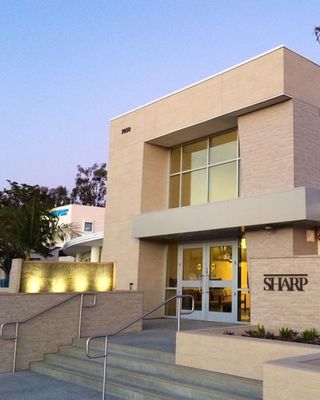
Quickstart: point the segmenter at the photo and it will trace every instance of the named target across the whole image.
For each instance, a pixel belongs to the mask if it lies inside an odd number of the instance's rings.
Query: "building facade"
[[[103,239],[103,234],[105,211],[105,207],[98,207],[73,204],[59,207],[52,210],[53,214],[59,217],[59,223],[69,225],[77,233],[77,237],[62,243],[57,243],[58,247],[63,249],[64,255],[69,257],[68,259],[87,262],[90,261],[95,262],[99,262],[101,258],[101,254]],[[64,257],[59,257],[60,260],[67,259]]]
[[[108,192],[102,260],[116,262],[116,288],[126,290],[131,287],[144,292],[145,308],[155,304],[175,294],[193,294],[196,310],[192,318],[229,322],[269,322],[260,314],[271,308],[280,314],[291,307],[286,319],[294,317],[295,303],[305,305],[313,294],[313,307],[320,307],[320,298],[316,288],[320,280],[315,264],[319,263],[317,231],[320,219],[320,66],[282,46],[211,77],[111,120],[108,172]],[[174,315],[176,308],[172,305],[165,310],[167,315]],[[183,305],[187,310],[191,305],[186,300]]]

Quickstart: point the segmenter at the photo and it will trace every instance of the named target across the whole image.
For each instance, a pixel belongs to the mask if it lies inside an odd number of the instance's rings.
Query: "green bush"
[[[284,327],[279,330],[279,338],[283,340],[287,340],[291,339],[295,336],[295,332],[290,328],[288,327]]]
[[[301,332],[300,337],[302,341],[309,342],[315,341],[315,339],[319,336],[319,332],[314,328],[310,328],[312,329],[305,329],[305,330]]]

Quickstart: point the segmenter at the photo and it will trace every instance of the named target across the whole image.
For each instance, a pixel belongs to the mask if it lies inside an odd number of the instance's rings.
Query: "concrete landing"
[[[23,371],[13,374],[6,373],[4,374],[0,374],[0,399],[3,400],[101,400],[101,394],[96,391],[77,385],[65,382],[40,374],[29,371]],[[108,395],[107,400],[115,400],[118,398]]]
[[[147,319],[143,321],[143,328],[142,332],[134,333],[123,333],[110,339],[111,342],[115,343],[131,345],[169,352],[175,353],[177,325],[177,320],[173,318],[161,318],[157,319]],[[233,326],[232,324],[212,322],[185,319],[181,321],[181,331],[188,330],[193,330],[210,328],[221,327],[228,327]]]

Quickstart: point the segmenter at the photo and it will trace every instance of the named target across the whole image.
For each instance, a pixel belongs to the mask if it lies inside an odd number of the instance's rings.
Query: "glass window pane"
[[[201,167],[207,165],[207,140],[203,140],[205,141],[202,141],[183,146],[183,160],[182,162],[183,170],[188,170]]]
[[[196,171],[190,173],[186,173],[182,175],[182,197],[181,201],[183,207],[184,206],[199,204],[207,203],[207,169],[204,169]]]
[[[166,304],[165,309],[165,315],[168,316],[176,316],[176,300],[172,300],[172,301]],[[166,290],[166,300],[176,295],[176,290]]]
[[[237,161],[228,163],[209,168],[209,202],[215,201],[237,198],[237,170],[236,172]]]
[[[180,175],[176,175],[171,177],[170,178],[169,198],[169,208],[172,208],[179,207],[179,203],[180,183]]]
[[[209,154],[210,164],[217,163],[233,159],[237,157],[237,132],[231,132],[219,135],[210,138],[210,142],[209,146],[210,146]]]
[[[177,276],[178,248],[178,244],[176,243],[171,243],[168,245],[167,262],[167,270],[166,283],[166,287],[170,287],[175,288],[177,287]]]
[[[232,289],[230,288],[209,288],[209,311],[220,312],[226,312],[230,313],[232,310]]]
[[[181,153],[181,147],[174,149],[171,150],[170,165],[170,173],[175,173],[180,172]]]
[[[193,287],[186,287],[182,289],[182,294],[185,295],[192,295],[194,299],[194,310],[199,311],[202,309],[202,294],[199,288]],[[192,306],[192,299],[190,298],[183,298],[182,301],[182,309],[187,310],[191,310]]]
[[[198,248],[187,248],[183,249],[183,280],[197,280],[199,279],[201,274],[202,274],[202,262],[203,264],[202,256],[203,258],[202,251],[202,247]]]
[[[232,273],[233,269],[232,264],[232,246],[211,246],[210,249],[210,269],[209,280],[223,280],[232,281]]]

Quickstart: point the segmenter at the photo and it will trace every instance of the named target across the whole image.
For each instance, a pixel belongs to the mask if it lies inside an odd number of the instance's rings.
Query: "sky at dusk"
[[[87,166],[107,161],[109,122],[111,118],[214,74],[282,44],[320,64],[320,44],[316,42],[313,29],[320,24],[320,0],[147,0],[0,0],[0,189],[6,186],[7,179],[22,183],[37,184],[52,187],[62,185],[72,188],[77,165]]]

